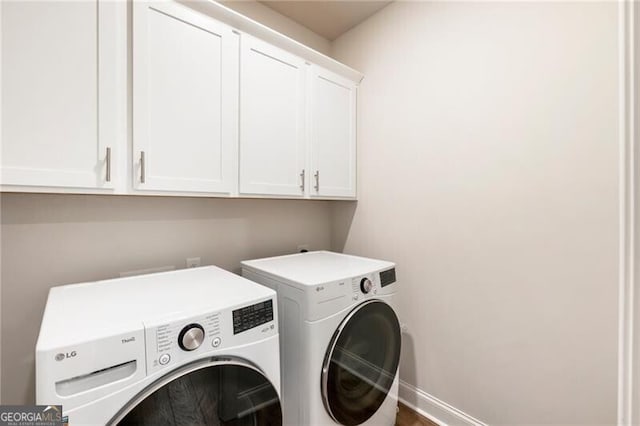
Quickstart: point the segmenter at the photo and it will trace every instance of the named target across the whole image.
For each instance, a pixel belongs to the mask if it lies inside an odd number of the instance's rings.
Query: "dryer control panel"
[[[214,355],[222,350],[235,346],[239,346],[275,335],[278,332],[276,306],[272,297],[249,305],[234,306],[224,310],[189,317],[175,318],[159,318],[155,320],[145,322],[145,333],[147,360],[147,371],[148,375],[165,368],[172,368],[177,365],[209,354]]]
[[[365,275],[353,276],[342,280],[311,286],[306,293],[309,306],[314,307],[308,312],[309,317],[308,320],[314,320],[323,318],[339,310],[368,299],[374,298],[395,293],[397,285],[391,285],[396,283],[396,275],[395,268],[393,267],[380,271],[373,272]]]
[[[385,287],[396,282],[396,273],[395,268],[393,268],[380,272],[380,281],[381,287]]]

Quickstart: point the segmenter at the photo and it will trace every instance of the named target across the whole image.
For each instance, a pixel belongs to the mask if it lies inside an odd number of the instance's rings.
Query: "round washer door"
[[[321,380],[323,402],[328,412],[335,421],[346,426],[353,426],[361,424],[370,418],[382,404],[392,386],[398,367],[400,357],[401,337],[399,321],[393,309],[387,304],[378,300],[370,300],[356,307],[343,321],[335,332],[325,356]]]
[[[277,391],[259,369],[244,360],[225,358],[209,358],[182,366],[153,383],[133,398],[111,421],[110,425],[136,425],[140,426],[175,425],[209,425],[242,426],[247,425],[282,426],[282,413]]]

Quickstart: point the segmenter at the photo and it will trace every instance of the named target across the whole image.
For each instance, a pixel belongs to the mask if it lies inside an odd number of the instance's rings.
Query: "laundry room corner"
[[[640,425],[640,0],[549,1],[257,0],[150,0],[0,1],[0,423],[11,413],[39,411],[59,416],[55,424],[160,425],[349,426]]]

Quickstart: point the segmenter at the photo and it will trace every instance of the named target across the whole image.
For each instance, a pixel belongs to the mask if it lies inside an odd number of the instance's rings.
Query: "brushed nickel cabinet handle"
[[[140,158],[140,173],[141,173],[140,177],[140,181],[141,183],[145,183],[146,178],[145,165],[145,152],[143,151],[141,151]]]
[[[319,171],[318,169],[314,175],[315,179],[316,182],[314,187],[317,192],[319,191],[319,181],[320,183],[319,176]]]
[[[106,150],[106,178],[106,182],[111,182],[111,147],[107,147]]]
[[[300,172],[301,183],[300,188],[303,193],[305,189],[305,169],[302,169],[301,174]]]

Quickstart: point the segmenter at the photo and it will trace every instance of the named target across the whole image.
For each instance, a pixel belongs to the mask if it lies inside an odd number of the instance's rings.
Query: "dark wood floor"
[[[399,402],[399,410],[396,421],[396,426],[438,426],[437,424],[422,416],[417,413],[405,405]]]

